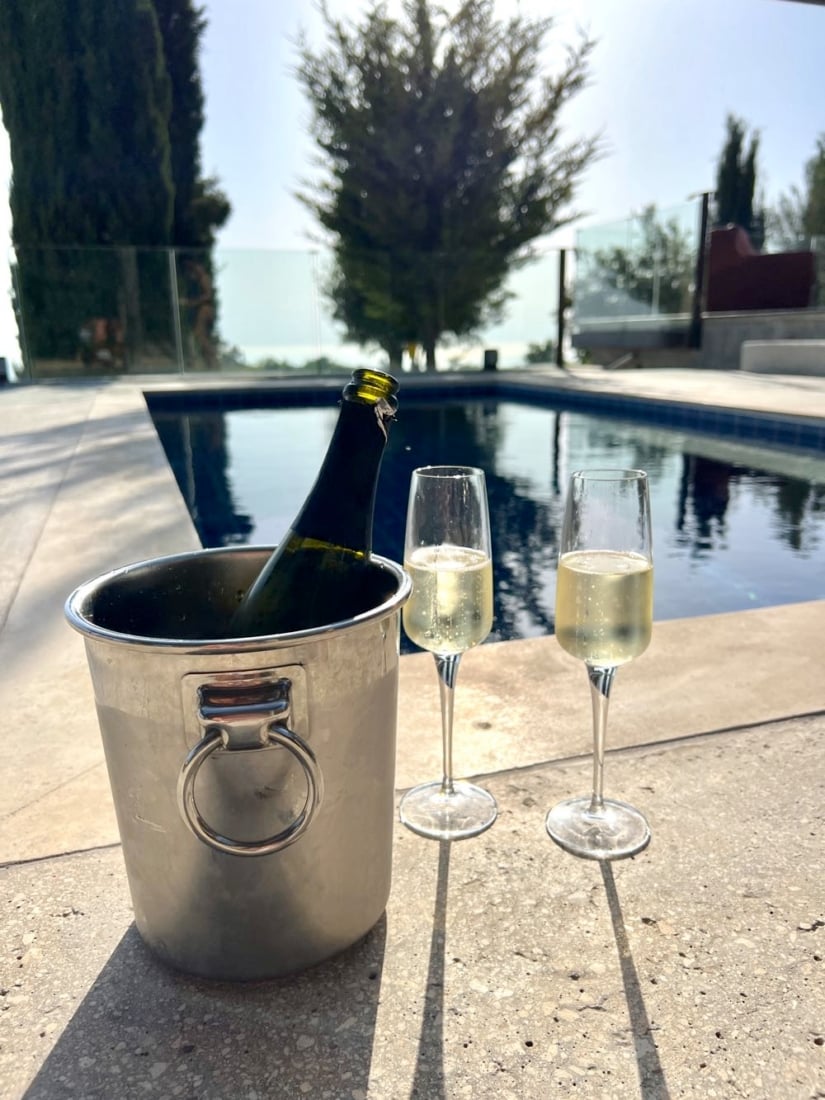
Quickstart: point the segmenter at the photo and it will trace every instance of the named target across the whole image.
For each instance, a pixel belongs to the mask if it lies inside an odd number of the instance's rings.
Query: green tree
[[[770,210],[768,223],[771,241],[780,247],[789,249],[810,247],[811,238],[825,237],[825,133],[818,137],[814,155],[805,163],[803,188],[793,185],[788,192],[781,194],[775,206]]]
[[[759,141],[759,132],[752,133],[748,139],[745,122],[730,113],[726,120],[726,139],[718,162],[715,200],[717,225],[736,224],[747,231],[755,247],[760,248],[764,240],[765,230],[764,210],[754,208]]]
[[[207,24],[203,10],[193,6],[192,0],[153,0],[158,20],[167,72],[170,76],[172,95],[169,122],[169,138],[174,189],[174,208],[172,242],[177,248],[206,248],[214,243],[215,232],[228,218],[231,208],[228,200],[213,178],[202,176],[200,137],[204,122],[204,99],[198,62],[201,39]]]
[[[696,246],[690,234],[675,217],[663,221],[653,203],[634,217],[632,245],[606,248],[578,258],[575,296],[576,307],[581,316],[597,317],[633,315],[652,312],[665,315],[690,312],[693,277],[696,259]]]
[[[818,137],[815,153],[808,161],[805,168],[806,198],[803,223],[803,228],[806,238],[825,237],[825,133]]]
[[[422,0],[406,0],[400,19],[389,16],[383,3],[375,2],[359,25],[334,20],[325,8],[328,46],[315,53],[302,41],[298,74],[313,110],[314,136],[325,158],[327,177],[301,196],[333,239],[334,266],[328,287],[336,318],[345,323],[349,338],[382,346],[396,366],[406,344],[423,346],[428,369],[435,369],[437,343],[444,334],[467,335],[499,315],[507,296],[503,287],[508,272],[528,258],[530,242],[574,218],[570,205],[578,179],[600,150],[597,137],[562,143],[559,120],[560,109],[585,85],[593,42],[583,37],[556,75],[541,75],[540,52],[553,20],[514,16],[505,23],[493,19],[493,0],[466,0],[451,18]]]
[[[201,38],[208,24],[202,10],[194,6],[192,0],[153,0],[159,23],[166,66],[172,84],[172,104],[169,122],[169,135],[174,191],[174,209],[171,242],[178,254],[178,292],[187,322],[187,335],[191,341],[186,352],[195,367],[208,369],[218,364],[214,331],[218,307],[212,252],[216,231],[228,218],[231,208],[228,200],[213,178],[202,176],[200,136],[204,121],[204,97],[200,77],[198,60]],[[168,294],[166,279],[160,278],[159,285]],[[200,300],[201,306],[188,305]],[[201,274],[193,282],[193,273]],[[204,312],[199,321],[199,310]]]
[[[777,248],[790,250],[814,248],[817,254],[819,271],[817,297],[820,304],[825,304],[825,270],[822,265],[825,254],[825,132],[818,137],[814,153],[805,165],[803,187],[793,185],[788,192],[781,194],[775,206],[768,211],[767,226],[771,243]]]
[[[173,193],[168,132],[171,92],[152,0],[133,0],[101,7],[92,0],[5,0],[0,7],[0,101],[11,144],[12,176],[10,199],[15,244],[38,245],[121,243],[153,245],[167,241],[172,225]]]
[[[209,221],[193,236],[188,211],[198,200],[198,157],[192,158],[203,116],[195,46],[204,24],[189,0],[123,0],[102,5],[94,0],[4,0],[0,5],[0,104],[10,139],[12,238],[18,254],[18,281],[28,357],[73,357],[78,345],[78,330],[90,316],[116,318],[125,325],[131,350],[138,352],[145,334],[170,325],[168,288],[163,258],[135,251],[177,244],[210,244]],[[188,32],[190,52],[178,48],[175,33]],[[196,110],[175,99],[175,92],[194,95]],[[226,217],[227,209],[213,210],[216,225]]]
[[[806,197],[798,186],[792,185],[788,191],[780,195],[775,205],[766,211],[766,235],[771,245],[781,250],[795,250],[808,245],[808,239],[805,229]]]
[[[543,343],[530,343],[527,351],[525,355],[525,363],[530,364],[542,364],[555,362],[556,344],[552,339],[548,339]]]

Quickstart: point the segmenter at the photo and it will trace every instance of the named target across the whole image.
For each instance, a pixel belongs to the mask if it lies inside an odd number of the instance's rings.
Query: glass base
[[[439,780],[413,788],[404,795],[400,803],[399,814],[402,823],[420,836],[442,840],[455,840],[476,836],[490,827],[497,818],[497,805],[493,796],[483,789],[465,781],[454,781],[452,791],[446,792]]]
[[[596,860],[613,860],[629,857],[643,850],[649,843],[651,836],[648,822],[640,811],[621,801],[605,799],[600,810],[596,812],[591,811],[592,801],[589,796],[567,800],[554,807],[546,817],[546,829],[550,837],[565,850],[576,856]]]

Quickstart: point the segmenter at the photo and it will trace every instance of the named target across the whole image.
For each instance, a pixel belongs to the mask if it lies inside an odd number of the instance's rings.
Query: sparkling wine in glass
[[[575,472],[570,479],[560,543],[556,594],[555,629],[558,642],[566,651],[585,662],[591,690],[594,741],[593,788],[591,795],[561,802],[546,817],[547,832],[563,849],[585,858],[604,860],[623,858],[641,851],[650,841],[650,829],[644,815],[629,804],[603,797],[603,775],[608,702],[616,668],[640,655],[649,645],[652,627],[653,571],[648,476],[641,470],[599,469]]]
[[[405,541],[404,565],[413,582],[412,594],[403,609],[404,631],[415,644],[433,653],[439,682],[442,721],[443,779],[415,787],[404,796],[400,805],[400,821],[419,835],[448,841],[477,835],[494,823],[497,813],[496,801],[485,789],[453,777],[452,746],[454,689],[461,654],[485,640],[491,628],[493,615],[493,585],[490,528],[484,471],[474,467],[433,466],[416,469],[412,474]]]

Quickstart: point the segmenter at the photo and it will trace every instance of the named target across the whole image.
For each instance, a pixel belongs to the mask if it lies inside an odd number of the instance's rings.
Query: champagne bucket
[[[145,561],[107,573],[77,588],[65,603],[67,622],[83,635],[137,928],[147,945],[170,966],[203,977],[234,980],[262,979],[302,970],[350,946],[370,930],[384,911],[390,890],[400,613],[411,589],[410,579],[398,564],[374,555],[369,583],[374,585],[374,607],[362,615],[313,630],[249,639],[223,639],[232,610],[268,558],[272,548],[238,547],[194,552]]]

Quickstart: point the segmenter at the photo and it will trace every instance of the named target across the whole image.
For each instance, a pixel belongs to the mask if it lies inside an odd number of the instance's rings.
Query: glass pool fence
[[[17,248],[12,255],[12,297],[25,379],[31,380],[125,374],[175,374],[210,371],[246,371],[330,373],[359,366],[388,364],[388,354],[383,349],[347,342],[345,326],[336,319],[329,293],[333,272],[332,255],[317,251],[139,249],[130,247],[88,248]],[[537,248],[532,258],[510,274],[501,313],[470,338],[444,337],[437,347],[437,365],[440,370],[480,370],[492,348],[499,368],[521,367],[530,362],[553,362],[558,326],[560,250]],[[424,352],[410,340],[402,344],[402,370],[424,369]],[[388,280],[393,279],[393,263],[388,256],[383,266]]]
[[[297,251],[211,249],[207,251],[173,249],[18,247],[11,254],[12,301],[25,379],[33,380],[83,376],[265,370],[269,373],[330,373],[367,365],[387,366],[389,353],[375,344],[362,346],[347,340],[345,325],[336,316],[331,291],[336,280],[332,253],[321,249]],[[680,205],[659,209],[653,204],[623,220],[578,229],[573,248],[563,250],[536,243],[533,253],[507,279],[498,311],[471,336],[457,338],[445,332],[436,350],[439,370],[478,370],[490,364],[505,369],[554,362],[561,330],[563,361],[611,348],[667,349],[694,346],[703,291],[696,284],[703,224],[701,196]],[[460,265],[455,256],[422,274],[420,300],[446,320],[451,314],[451,295],[461,294]],[[391,301],[394,283],[410,284],[402,257],[372,252],[365,258],[379,302]],[[414,332],[399,344],[402,370],[424,370],[425,356]],[[803,243],[818,259],[818,308],[825,304],[825,237]],[[371,323],[369,302],[362,318],[367,329]],[[388,291],[382,300],[381,279]],[[764,252],[776,246],[767,240]]]

